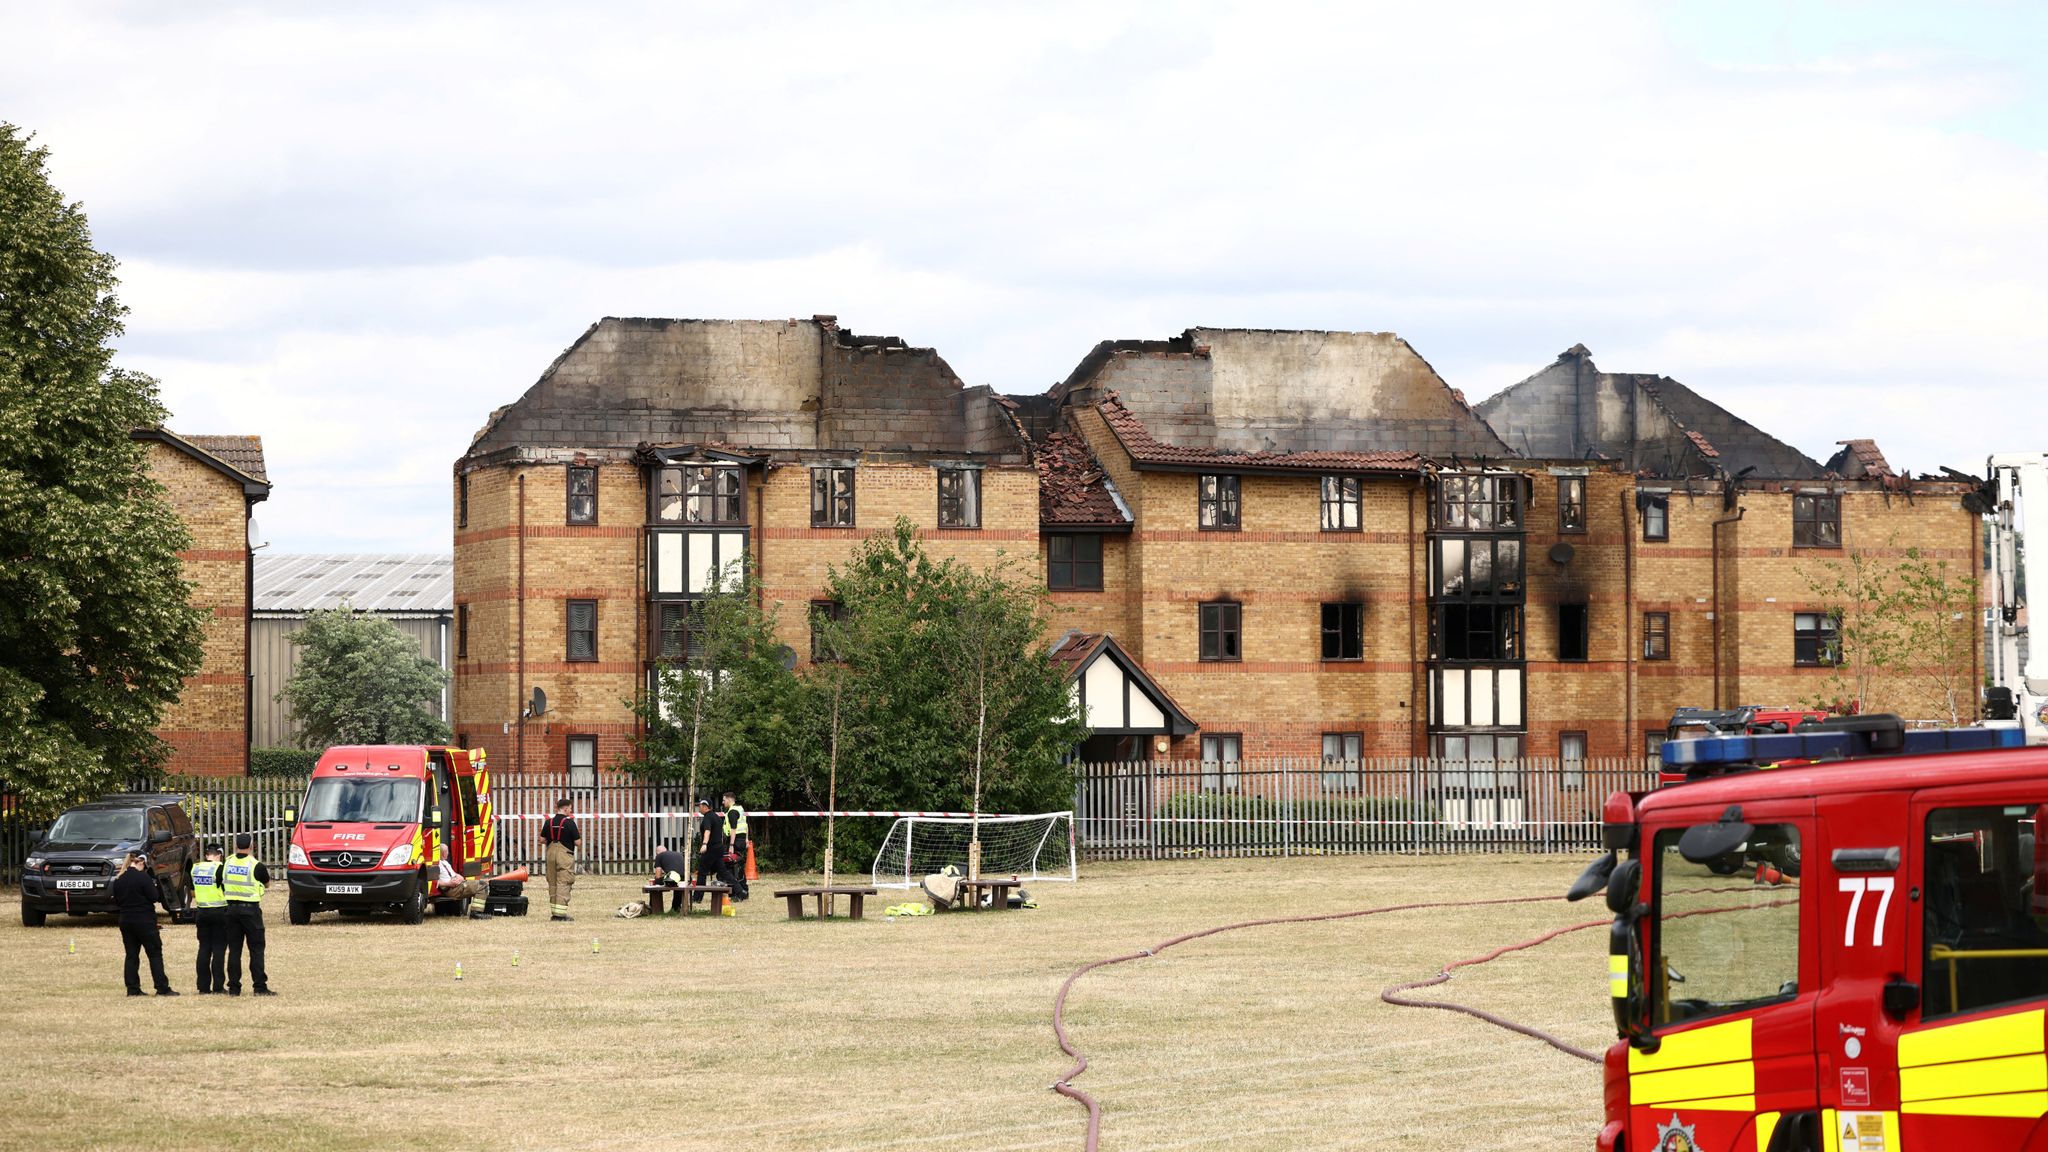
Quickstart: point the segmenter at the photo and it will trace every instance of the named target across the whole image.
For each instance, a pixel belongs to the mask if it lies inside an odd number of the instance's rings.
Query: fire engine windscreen
[[[386,778],[326,776],[317,778],[311,784],[300,820],[314,822],[413,823],[420,819],[421,785],[419,779],[395,777]]]
[[[1750,1008],[1796,996],[1799,952],[1798,833],[1792,825],[1756,825],[1747,842],[1729,851],[1738,863],[1754,862],[1765,879],[1730,881],[1722,861],[1689,862],[1678,848],[1684,829],[1668,829],[1657,834],[1653,864],[1657,894],[1651,939],[1654,950],[1646,982],[1653,991],[1652,1022],[1658,1026]]]
[[[2048,804],[2021,803],[2012,805],[1938,809],[1929,815],[1924,856],[1926,907],[1923,1019],[2043,997],[2048,991],[2048,849],[2038,835]]]

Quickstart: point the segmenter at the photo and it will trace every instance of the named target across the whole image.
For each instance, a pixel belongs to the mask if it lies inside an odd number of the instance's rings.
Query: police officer
[[[231,997],[241,995],[243,948],[247,945],[249,957],[248,969],[255,996],[276,995],[269,987],[264,961],[265,937],[261,901],[270,877],[266,866],[253,855],[254,837],[242,832],[235,837],[235,852],[223,863],[221,883],[227,905],[228,953],[226,962],[227,992]]]
[[[229,929],[227,903],[222,883],[222,847],[217,843],[208,843],[203,851],[205,859],[192,865],[190,890],[194,901],[198,949],[196,963],[197,992],[203,995],[225,992],[225,956]]]
[[[701,885],[715,881],[731,886],[731,874],[725,859],[725,842],[722,820],[712,818],[712,801],[707,798],[700,798],[697,803],[699,829],[697,883]],[[703,900],[703,893],[695,893],[692,897],[693,906]]]
[[[149,871],[147,859],[142,852],[130,852],[125,859],[122,873],[109,885],[109,893],[115,902],[125,954],[124,979],[128,996],[142,996],[139,968],[141,954],[147,953],[157,996],[179,996],[170,986],[163,961],[160,931],[156,919],[156,906],[163,902],[161,889],[155,876]]]
[[[737,803],[734,792],[728,791],[722,794],[726,808],[723,829],[726,842],[725,856],[730,869],[733,901],[743,901],[747,899],[749,891],[744,867],[749,845],[747,822],[745,809]]]
[[[541,838],[545,847],[544,870],[549,890],[551,921],[570,922],[569,904],[575,877],[575,853],[580,840],[580,830],[571,813],[573,807],[571,799],[563,798],[555,805],[555,813],[543,827]]]

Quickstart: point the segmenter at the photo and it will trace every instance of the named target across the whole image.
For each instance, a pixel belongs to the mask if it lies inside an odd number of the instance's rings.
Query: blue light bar
[[[1715,765],[1766,764],[1789,760],[1848,759],[1868,758],[1868,735],[1860,732],[1823,730],[1774,734],[1717,736],[1666,742],[1662,747],[1663,763],[1670,768],[1689,768]],[[1905,732],[1903,749],[1882,755],[1906,755],[2019,748],[2024,746],[2024,732],[2018,728],[1974,728],[1914,730]]]

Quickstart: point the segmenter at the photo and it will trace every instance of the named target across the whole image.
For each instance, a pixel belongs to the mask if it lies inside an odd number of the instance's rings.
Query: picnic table
[[[993,910],[1009,910],[1008,896],[1011,890],[1021,888],[1023,884],[1020,878],[994,879],[986,878],[972,880],[963,879],[958,882],[958,888],[966,897],[966,905],[970,908],[984,907],[978,897],[983,890],[990,894],[991,899],[987,907]]]
[[[730,890],[729,886],[718,883],[675,885],[650,883],[643,886],[642,891],[646,894],[650,914],[659,914],[662,910],[662,902],[666,894],[682,894],[684,898],[683,911],[687,916],[693,909],[697,896],[708,893],[711,897],[711,915],[721,915]]]
[[[831,917],[836,896],[843,895],[850,897],[850,919],[864,918],[864,897],[879,894],[876,887],[835,886],[811,886],[777,890],[774,895],[787,901],[789,920],[803,920],[803,901],[806,896],[814,897],[820,919]]]

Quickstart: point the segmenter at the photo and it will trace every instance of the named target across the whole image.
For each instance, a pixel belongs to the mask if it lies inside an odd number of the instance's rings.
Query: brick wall
[[[186,680],[180,699],[167,710],[157,731],[174,749],[167,771],[175,774],[224,775],[247,773],[247,698],[248,590],[247,505],[240,483],[161,442],[145,442],[149,475],[165,488],[168,502],[184,522],[193,541],[180,555],[185,579],[195,584],[191,602],[209,613],[203,625],[204,658],[200,669]]]

